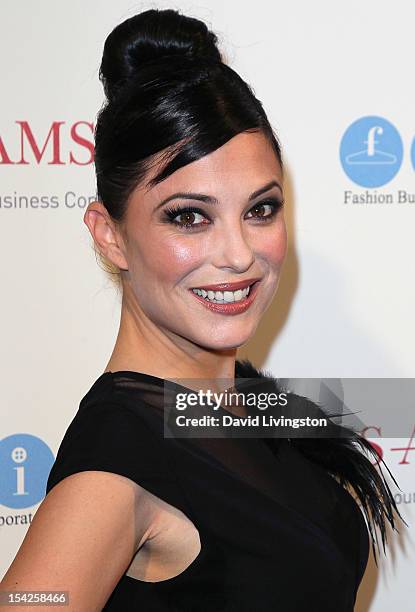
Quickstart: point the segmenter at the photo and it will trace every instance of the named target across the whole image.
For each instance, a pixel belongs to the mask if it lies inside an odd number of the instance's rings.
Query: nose
[[[215,234],[213,249],[213,257],[212,261],[213,265],[219,269],[229,269],[235,272],[242,273],[249,269],[252,265],[255,259],[254,250],[246,230],[243,226],[243,221],[224,224],[219,228]]]

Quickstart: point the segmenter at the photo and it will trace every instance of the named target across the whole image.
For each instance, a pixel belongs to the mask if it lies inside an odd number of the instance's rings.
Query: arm
[[[81,471],[66,477],[51,490],[40,505],[13,562],[0,584],[0,590],[69,590],[69,606],[65,606],[66,611],[87,612],[100,611],[128,566],[135,552],[151,535],[156,511],[147,494],[146,490],[128,478],[118,474],[102,471]],[[24,612],[28,606],[13,606],[9,608],[15,612]],[[56,610],[56,606],[42,606],[42,610]]]

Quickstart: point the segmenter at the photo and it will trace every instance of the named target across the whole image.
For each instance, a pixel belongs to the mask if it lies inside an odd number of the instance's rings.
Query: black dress
[[[108,611],[179,612],[311,612],[351,612],[368,559],[369,545],[368,521],[351,495],[332,475],[356,474],[356,482],[366,472],[373,480],[367,484],[366,498],[387,516],[393,505],[393,497],[381,503],[379,492],[390,493],[367,460],[352,444],[352,440],[308,440],[249,438],[166,438],[163,434],[163,379],[134,371],[104,372],[81,400],[78,411],[67,429],[48,479],[46,492],[68,475],[85,470],[103,470],[126,476],[163,500],[179,509],[191,520],[199,532],[201,547],[199,555],[183,572],[172,578],[156,582],[146,582],[123,574],[103,609]],[[236,362],[235,376],[239,378],[255,376],[276,384],[276,380],[246,362]],[[334,449],[339,467],[331,471],[324,464]]]

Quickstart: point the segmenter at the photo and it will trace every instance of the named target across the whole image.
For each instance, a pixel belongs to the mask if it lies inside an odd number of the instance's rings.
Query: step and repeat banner
[[[227,61],[253,87],[281,141],[285,160],[285,190],[289,248],[278,292],[252,340],[238,353],[286,380],[307,379],[306,391],[312,399],[342,398],[351,410],[371,406],[370,416],[362,417],[366,436],[377,445],[401,489],[393,488],[396,502],[410,529],[400,528],[377,567],[371,557],[359,592],[356,610],[375,612],[412,612],[415,545],[412,529],[415,521],[415,406],[410,389],[415,376],[413,315],[415,298],[412,270],[415,259],[415,91],[412,65],[414,4],[401,0],[391,4],[385,0],[265,2],[137,3],[123,1],[19,2],[3,0],[0,7],[1,114],[0,119],[0,222],[2,274],[1,326],[0,531],[0,576],[7,571],[44,496],[47,477],[62,438],[83,397],[109,360],[119,326],[120,297],[95,255],[90,234],[82,220],[86,207],[95,197],[93,134],[96,116],[105,98],[97,75],[105,39],[117,23],[147,8],[173,8],[202,19],[216,32]]]

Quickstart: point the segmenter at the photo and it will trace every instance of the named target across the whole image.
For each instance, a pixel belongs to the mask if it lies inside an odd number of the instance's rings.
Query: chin
[[[209,350],[220,351],[235,349],[237,349],[246,344],[252,337],[255,331],[255,329],[248,334],[246,328],[238,334],[233,333],[223,334],[216,339],[212,334],[207,333],[204,338],[195,338],[194,341],[202,347]]]

